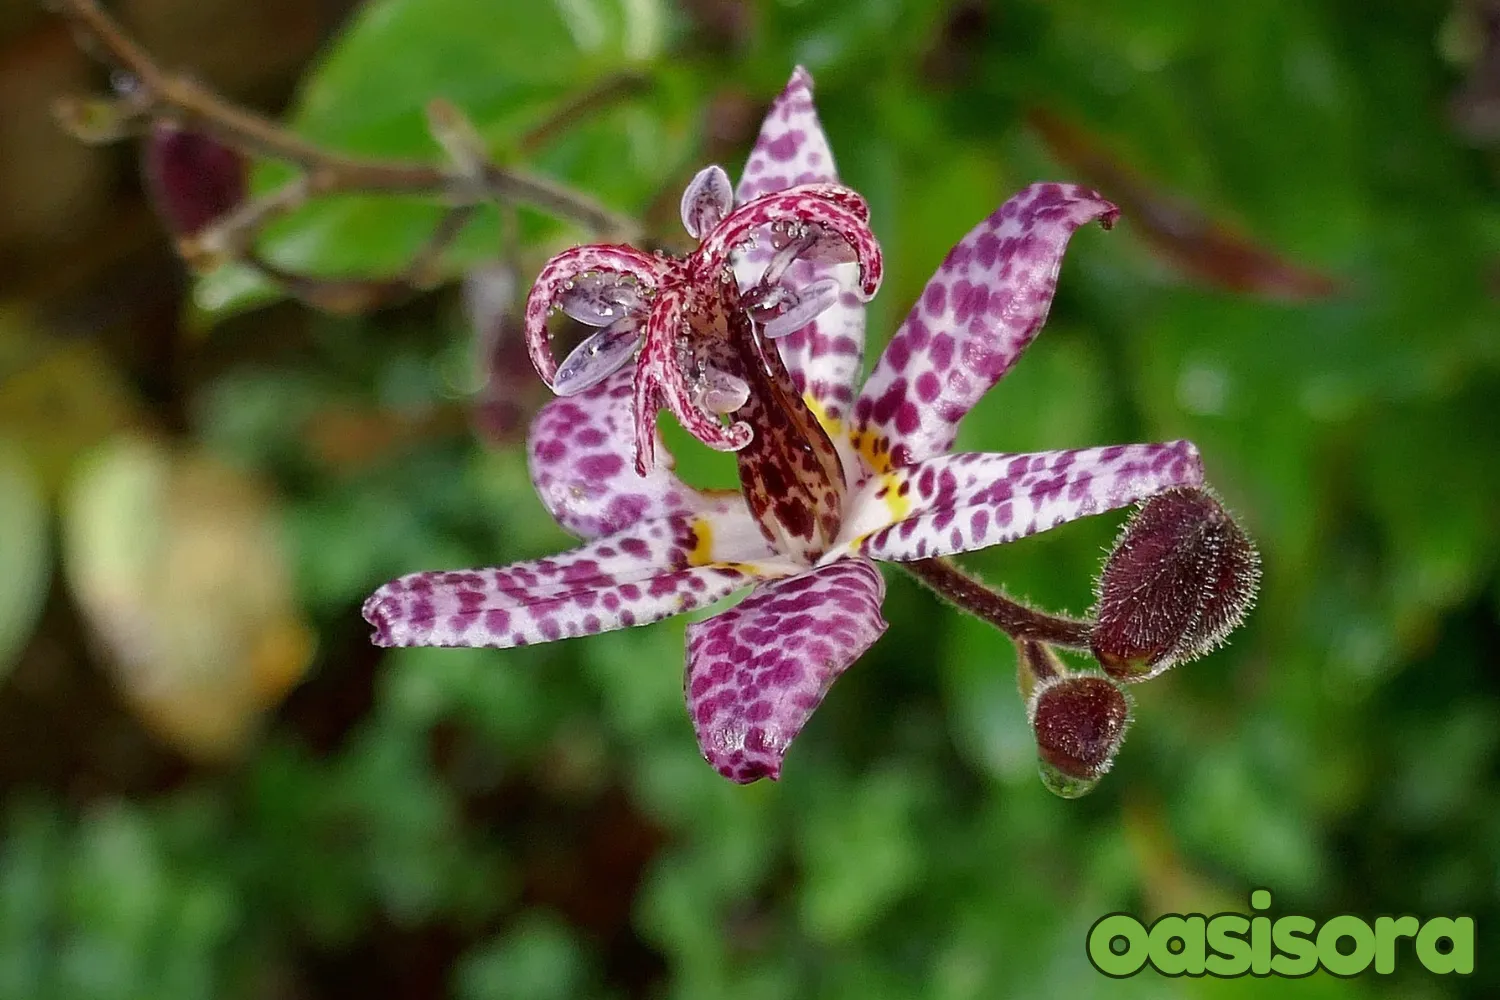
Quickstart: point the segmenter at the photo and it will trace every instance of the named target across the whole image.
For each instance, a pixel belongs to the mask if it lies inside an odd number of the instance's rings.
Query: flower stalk
[[[1050,614],[1021,603],[988,586],[976,576],[960,568],[949,558],[929,558],[900,563],[901,567],[934,592],[959,608],[989,623],[1019,643],[1035,642],[1079,650],[1089,650],[1093,629],[1092,621]]]

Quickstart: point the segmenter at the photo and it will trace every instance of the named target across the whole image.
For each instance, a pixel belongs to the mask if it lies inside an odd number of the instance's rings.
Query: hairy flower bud
[[[147,186],[157,211],[170,231],[179,237],[195,235],[242,203],[248,195],[247,166],[241,154],[206,135],[159,122],[153,125],[145,142],[143,166]]]
[[[1199,488],[1185,487],[1168,490],[1146,500],[1122,531],[1098,581],[1095,631],[1092,638],[1092,653],[1111,676],[1126,682],[1152,678],[1175,664],[1200,657],[1222,642],[1243,620],[1254,600],[1260,576],[1259,556],[1246,535],[1213,495]]]
[[[1038,682],[1028,706],[1028,717],[1036,738],[1042,779],[1050,790],[1064,798],[1076,798],[1090,791],[1110,768],[1123,740],[1131,719],[1130,702],[1124,691],[1108,678],[1092,674],[1072,674]]]

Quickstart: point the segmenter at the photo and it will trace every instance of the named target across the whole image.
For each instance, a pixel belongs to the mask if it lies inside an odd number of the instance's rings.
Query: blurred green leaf
[[[588,976],[587,960],[565,924],[541,913],[528,918],[501,938],[481,945],[463,958],[455,974],[456,996],[461,1000],[573,1000],[584,995],[583,986]]]
[[[825,787],[801,832],[801,851],[806,872],[801,894],[801,914],[805,928],[817,939],[833,943],[856,937],[918,882],[927,857],[919,848],[910,822],[923,797],[910,776],[900,770],[874,774],[856,785]]]

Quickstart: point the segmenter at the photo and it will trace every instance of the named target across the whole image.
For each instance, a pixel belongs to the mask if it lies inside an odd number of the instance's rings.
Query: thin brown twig
[[[478,205],[460,205],[447,210],[424,244],[408,264],[400,279],[416,288],[429,288],[440,280],[440,268],[441,258],[449,247],[454,243],[478,210]]]
[[[514,147],[523,155],[536,152],[561,134],[626,97],[641,93],[649,83],[649,78],[639,71],[621,71],[610,75],[556,109],[544,120],[522,134]]]
[[[898,564],[932,590],[960,608],[993,625],[1015,640],[1035,640],[1065,648],[1088,649],[1094,622],[1054,615],[1026,606],[993,589],[946,558],[928,558]]]
[[[444,165],[411,160],[366,158],[330,151],[298,137],[271,120],[234,105],[192,79],[163,70],[94,0],[56,0],[57,8],[101,48],[105,58],[131,78],[134,90],[114,105],[134,120],[162,119],[202,133],[252,156],[288,162],[304,170],[305,177],[261,199],[267,203],[247,205],[207,240],[206,250],[246,252],[260,227],[317,196],[342,193],[426,194],[459,208],[489,201],[522,203],[575,222],[611,239],[628,239],[638,235],[640,224],[559,183],[494,163]],[[108,130],[75,129],[82,138],[108,138]],[[64,103],[74,114],[62,113],[64,120],[77,121],[77,100]],[[248,237],[235,232],[236,227],[248,230]]]

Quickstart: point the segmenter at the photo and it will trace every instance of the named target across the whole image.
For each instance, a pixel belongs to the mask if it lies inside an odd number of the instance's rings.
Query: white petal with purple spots
[[[837,278],[842,292],[816,318],[779,339],[778,348],[798,391],[815,402],[829,419],[840,420],[852,404],[855,384],[862,363],[865,335],[865,305],[851,289],[855,279],[855,267],[820,265],[801,259],[788,271],[788,282],[800,287],[825,278]],[[799,66],[783,92],[772,104],[737,189],[737,200],[743,202],[757,196],[801,183],[820,182],[837,183],[838,176],[832,153],[814,106],[811,76]],[[772,254],[768,238],[759,249],[739,256],[734,267],[742,288],[747,290],[757,283]]]
[[[848,559],[760,586],[737,606],[688,628],[688,667],[685,685],[688,708],[705,758],[723,775],[739,782],[778,777],[786,750],[833,683],[888,627],[880,612],[885,586],[879,570],[866,559]]]
[[[685,515],[643,522],[626,531],[601,538],[561,555],[498,568],[413,573],[379,588],[365,603],[362,614],[375,629],[372,640],[382,646],[471,646],[505,648],[646,624],[711,603],[757,581],[798,572],[798,566],[773,554],[746,515],[740,525]]]
[[[772,103],[735,192],[736,202],[743,203],[764,194],[800,184],[837,181],[834,159],[814,105],[811,75],[799,65],[794,71],[784,90]]]
[[[677,514],[703,514],[718,518],[749,517],[743,497],[732,491],[705,492],[684,484],[672,470],[672,456],[657,438],[658,461],[647,476],[638,475],[633,465],[633,437],[636,425],[632,409],[633,365],[628,364],[600,384],[576,396],[550,401],[535,418],[528,439],[528,456],[533,482],[543,503],[565,529],[587,539],[615,533],[642,521]]]
[[[1125,506],[1168,488],[1202,484],[1203,476],[1198,451],[1189,441],[1141,444],[1023,454],[963,453],[943,456],[872,477],[851,501],[840,553],[856,553],[887,561],[903,561],[955,554],[1008,542],[1070,521]]]
[[[1012,365],[1043,326],[1051,304],[1063,255],[1073,231],[1095,218],[1111,225],[1118,209],[1091,190],[1067,184],[1036,184],[1021,191],[975,228],[951,250],[892,339],[863,388],[854,409],[855,432],[868,438],[859,447],[863,454],[881,456],[883,465],[903,466],[946,452],[952,445],[960,420]]]

